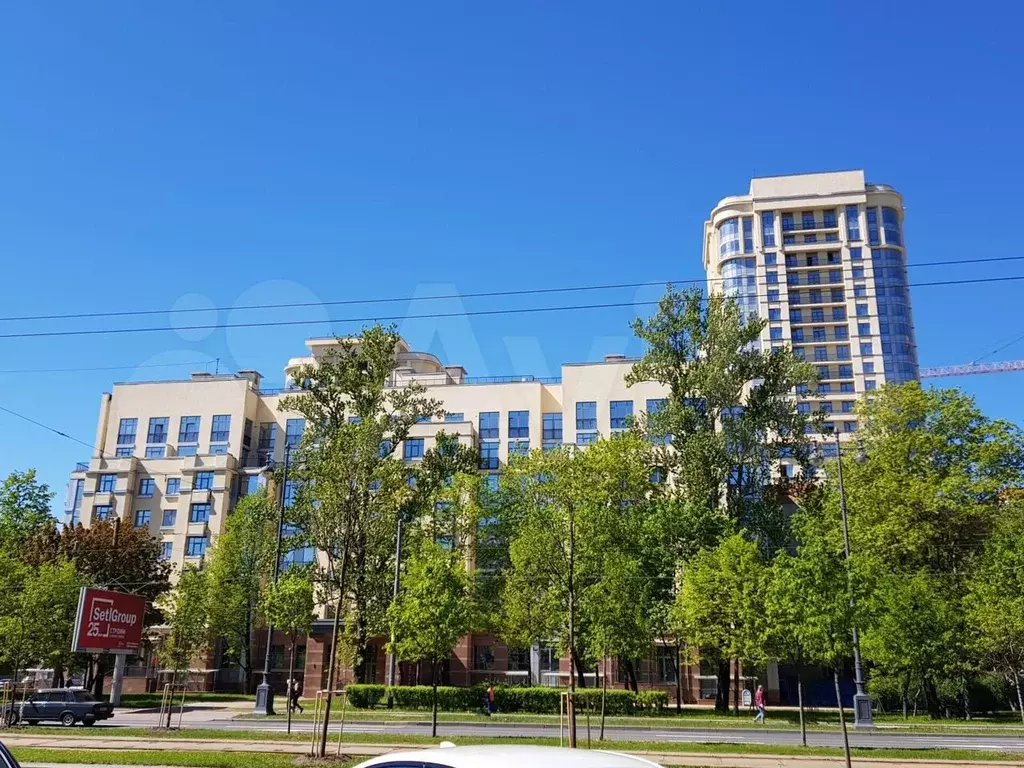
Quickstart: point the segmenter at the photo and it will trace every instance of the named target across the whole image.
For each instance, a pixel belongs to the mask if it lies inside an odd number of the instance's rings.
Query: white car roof
[[[607,751],[534,746],[479,745],[475,746],[453,746],[388,753],[359,764],[356,768],[369,768],[394,763],[426,763],[454,768],[552,768],[658,768],[657,763],[631,756]]]

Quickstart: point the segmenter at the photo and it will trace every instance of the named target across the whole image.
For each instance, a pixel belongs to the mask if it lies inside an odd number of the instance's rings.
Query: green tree
[[[1024,720],[1024,692],[1021,685],[1024,680],[1024,501],[1017,499],[1000,508],[992,533],[985,543],[981,557],[969,580],[967,606],[969,623],[976,628],[975,647],[980,656],[990,665],[1012,681],[1018,702],[1018,711]]]
[[[472,615],[470,585],[463,563],[460,558],[437,544],[424,540],[419,550],[409,561],[402,591],[388,612],[395,640],[390,650],[400,659],[411,662],[428,661],[431,667],[432,693],[432,736],[437,736],[437,688],[441,662],[449,657],[456,643],[469,630]]]
[[[273,575],[278,518],[276,504],[264,488],[241,499],[227,520],[223,532],[217,537],[210,552],[205,574],[209,590],[218,597],[209,602],[208,617],[210,630],[213,636],[224,638],[226,652],[237,660],[243,674],[243,683],[248,691],[252,684],[252,648],[255,628],[263,625],[262,596]]]
[[[198,654],[208,648],[212,638],[209,626],[209,607],[218,597],[211,589],[206,573],[193,565],[185,565],[173,590],[163,601],[163,609],[170,630],[164,638],[160,654],[161,662],[173,671],[173,679],[176,683],[183,670],[187,681],[191,661]],[[168,708],[166,727],[170,727],[170,708]]]
[[[307,424],[303,444],[294,464],[297,478],[304,482],[295,508],[310,543],[323,555],[325,567],[316,570],[322,599],[334,608],[333,646],[329,654],[327,711],[321,731],[319,754],[325,753],[331,699],[343,617],[353,663],[359,675],[371,627],[385,632],[385,615],[391,596],[395,533],[398,519],[412,494],[404,465],[393,454],[420,418],[444,414],[440,402],[424,397],[424,388],[417,384],[394,386],[400,338],[394,328],[378,326],[365,329],[360,338],[342,338],[311,365],[301,366],[293,376],[300,393],[283,398],[279,408],[303,415]]]
[[[739,712],[739,663],[756,663],[762,661],[766,654],[763,641],[766,629],[764,622],[764,603],[768,571],[761,561],[758,546],[741,531],[722,540],[716,548],[702,550],[683,568],[680,586],[673,612],[674,623],[679,634],[689,646],[700,649],[702,656],[710,659],[720,666],[734,660],[736,673],[736,711]],[[728,707],[728,689],[723,696],[721,690],[715,702],[724,701],[723,711]]]
[[[0,487],[0,549],[18,552],[34,536],[53,523],[49,507],[55,495],[46,484],[39,482],[36,478],[36,469],[30,469],[23,472],[17,471],[11,472]]]
[[[276,583],[271,583],[263,594],[263,610],[268,622],[288,634],[289,640],[289,680],[293,685],[295,677],[295,662],[296,642],[299,635],[308,633],[312,625],[314,606],[313,584],[307,571],[293,569],[284,573]],[[291,707],[289,702],[288,711],[288,732],[291,733]]]

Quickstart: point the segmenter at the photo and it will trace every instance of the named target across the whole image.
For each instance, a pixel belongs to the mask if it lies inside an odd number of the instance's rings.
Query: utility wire
[[[89,367],[40,368],[32,369],[16,369],[0,370],[0,375],[12,374],[45,373],[89,372],[132,369],[141,368],[160,368],[201,365],[208,366],[214,360],[199,360],[176,363],[146,364],[135,364]]]
[[[456,317],[509,315],[616,308],[632,308],[657,305],[658,301],[636,302],[630,301],[579,305],[478,310],[441,313],[430,313],[395,315],[378,315],[327,320],[289,320],[227,323],[183,326],[173,329],[178,331],[199,330],[215,330],[225,328],[258,328],[330,324],[412,320],[417,319],[436,319]],[[92,329],[61,331],[46,331],[0,334],[0,339],[84,336],[160,332],[172,330],[164,325],[112,329]],[[906,287],[924,287],[975,284],[1024,280],[1024,275],[987,278],[979,278],[913,283],[907,283]],[[836,288],[846,289],[842,284],[788,286],[797,290]],[[740,294],[747,296],[766,298],[766,294]],[[871,298],[874,294],[866,294],[855,298]]]
[[[704,276],[699,278],[591,285],[494,291],[414,297],[409,296],[368,299],[354,299],[323,301],[268,303],[208,308],[175,308],[159,310],[128,310],[108,312],[85,312],[61,314],[28,315],[0,317],[0,322],[147,316],[194,313],[198,312],[298,308],[325,306],[344,306],[458,299],[487,298],[565,293],[649,287],[669,284],[682,285],[720,282],[729,278],[713,278]],[[1024,260],[1023,256],[1012,256],[911,263],[906,268],[1016,261]],[[836,265],[823,264],[822,268]],[[752,257],[740,254],[739,258]]]
[[[92,450],[94,446],[88,443],[59,430],[51,427],[27,416],[0,405],[0,410],[25,421],[42,428],[50,432],[80,444]]]

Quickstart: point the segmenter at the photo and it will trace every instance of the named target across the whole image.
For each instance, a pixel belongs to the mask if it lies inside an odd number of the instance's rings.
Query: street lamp
[[[273,700],[274,695],[268,678],[271,661],[273,626],[268,620],[266,639],[266,648],[262,682],[257,688],[254,715],[265,716],[274,715]],[[287,488],[291,446],[286,444],[285,449],[285,458],[280,498],[274,562],[273,582],[276,586],[279,577],[285,503]]]
[[[870,698],[865,690],[858,628],[854,624],[852,632],[856,692],[854,696],[854,727],[860,729],[874,729]],[[846,565],[849,588],[849,603],[852,610],[855,606],[855,600],[852,588],[852,574],[850,566],[851,553],[848,526],[846,498],[843,477],[840,435],[835,431],[837,458],[837,471]],[[858,445],[857,463],[862,464],[866,459],[863,449]]]

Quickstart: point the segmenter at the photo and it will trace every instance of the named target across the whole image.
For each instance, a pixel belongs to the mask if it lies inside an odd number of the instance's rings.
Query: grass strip
[[[295,768],[296,755],[288,754],[228,753],[208,751],[130,750],[97,750],[15,747],[10,750],[21,763],[78,763],[100,765],[118,765],[181,766],[189,768]],[[333,764],[340,768],[353,765],[358,760],[354,759]]]
[[[679,753],[729,755],[811,756],[842,757],[843,751],[838,747],[755,744],[630,741],[597,741],[595,737],[591,742],[592,748],[626,752]],[[1024,766],[1024,755],[1010,752],[966,749],[933,749],[854,748],[851,752],[854,757],[899,760],[912,759],[937,761],[996,762]],[[251,757],[255,754],[265,758],[282,757],[259,752],[259,741],[298,742],[309,743],[309,733],[288,735],[283,733],[222,731],[203,729],[186,729],[166,733],[124,728],[107,734],[108,738],[133,736],[154,739],[248,740],[254,743],[253,752],[234,753]],[[460,745],[494,744],[558,746],[558,738],[532,737],[448,737],[442,732],[437,738],[386,734],[346,734],[345,742],[352,744],[374,744],[432,746],[444,739]],[[67,729],[32,728],[27,734],[46,732],[71,737]],[[242,768],[262,768],[247,760]],[[586,747],[585,729],[582,729],[580,745]],[[125,754],[116,750],[110,750],[111,754]],[[171,752],[152,751],[156,754],[167,754]],[[176,751],[172,754],[192,754]],[[330,739],[335,743],[336,735]]]

